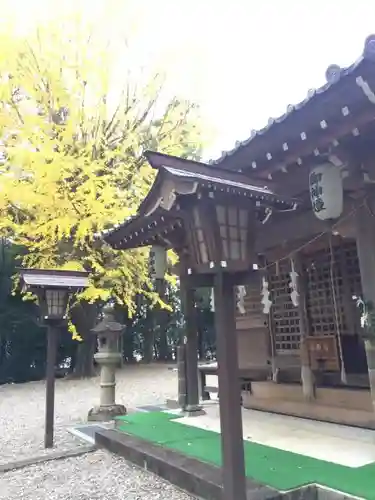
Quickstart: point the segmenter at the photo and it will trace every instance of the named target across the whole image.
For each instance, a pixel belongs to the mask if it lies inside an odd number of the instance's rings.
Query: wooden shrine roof
[[[306,98],[299,103],[287,106],[287,112],[276,118],[269,118],[268,123],[264,128],[252,131],[250,137],[244,141],[236,143],[232,150],[223,152],[220,158],[210,163],[220,168],[250,173],[259,177],[267,178],[270,172],[284,168],[288,165],[304,163],[306,157],[312,155],[319,156],[328,152],[339,145],[340,138],[352,134],[359,135],[361,128],[375,120],[375,34],[366,39],[362,55],[346,69],[332,64],[326,71],[326,83],[319,88],[309,90]]]
[[[82,272],[63,270],[50,270],[28,269],[20,269],[20,273],[24,284],[31,287],[50,288],[55,288],[78,289],[85,288],[89,285],[88,272]]]
[[[125,220],[123,223],[115,225],[111,228],[96,236],[103,240],[115,249],[129,249],[147,246],[154,244],[162,246],[171,247],[170,237],[180,233],[183,223],[182,219],[175,216],[175,214],[171,214],[164,210],[158,209],[152,215],[146,216],[142,214],[138,214]],[[183,238],[179,237],[181,244],[183,244]]]
[[[183,239],[183,213],[179,209],[179,203],[182,198],[199,196],[203,193],[218,195],[222,197],[233,196],[250,206],[265,207],[279,211],[288,211],[296,209],[299,201],[279,195],[269,188],[239,173],[227,171],[201,163],[153,152],[148,152],[144,154],[152,166],[158,170],[156,178],[148,194],[139,207],[137,215],[102,233],[101,237],[114,248],[132,248],[149,245],[155,243],[171,246],[169,238],[180,232],[179,240]]]
[[[263,182],[242,174],[221,169],[202,163],[183,159],[155,152],[147,151],[145,155],[149,162],[154,168],[158,169],[158,173],[154,183],[144,201],[139,208],[139,213],[149,213],[149,211],[155,204],[160,202],[162,186],[168,179],[180,181],[187,181],[189,184],[194,185],[195,192],[202,189],[210,191],[214,191],[226,194],[249,198],[261,203],[270,203],[276,208],[281,210],[294,208],[297,201],[287,197],[277,194]]]

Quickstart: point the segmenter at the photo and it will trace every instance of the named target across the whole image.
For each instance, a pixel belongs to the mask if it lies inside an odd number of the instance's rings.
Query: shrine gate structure
[[[305,100],[295,105],[289,105],[285,114],[270,121],[264,129],[252,132],[251,137],[209,165],[153,152],[146,153],[147,160],[158,172],[151,190],[134,217],[106,232],[103,239],[114,248],[120,250],[152,245],[175,249],[180,258],[180,273],[187,323],[188,412],[199,412],[197,369],[197,342],[194,324],[193,290],[201,286],[214,288],[223,460],[223,486],[225,500],[245,500],[239,371],[246,368],[252,383],[242,394],[243,406],[352,425],[375,428],[375,194],[375,35],[366,39],[362,56],[345,70],[333,64],[326,70],[326,82],[321,88],[309,91]],[[241,304],[236,304],[236,296],[240,296]]]
[[[242,174],[211,167],[203,164],[154,152],[147,152],[146,157],[153,168],[158,170],[154,184],[134,217],[105,235],[105,239],[115,249],[124,250],[143,246],[156,245],[175,250],[180,259],[179,272],[181,282],[187,329],[186,336],[187,412],[201,414],[198,395],[197,333],[194,322],[195,311],[194,290],[202,286],[214,288],[216,308],[215,322],[220,391],[220,411],[223,459],[223,495],[228,500],[245,500],[245,472],[242,433],[241,399],[238,369],[238,359],[235,318],[235,287],[257,281],[258,259],[255,250],[257,226],[268,217],[269,211],[288,212],[297,208],[296,201],[276,194],[269,189],[263,187],[261,182],[252,181]]]

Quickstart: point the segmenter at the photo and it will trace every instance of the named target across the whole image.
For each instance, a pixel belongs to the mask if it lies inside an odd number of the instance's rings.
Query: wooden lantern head
[[[20,272],[24,291],[29,291],[37,295],[41,314],[44,320],[62,320],[66,318],[66,314],[69,298],[73,294],[80,291],[88,286],[88,272],[41,270],[37,269],[22,269]]]
[[[216,200],[212,192],[205,200],[198,195],[195,200],[189,200],[189,207],[185,207],[190,229],[188,239],[191,266],[194,271],[201,272],[215,272],[219,267],[228,272],[249,270],[256,261],[254,248],[255,214],[255,207],[250,203],[244,206],[232,197],[233,203],[228,202],[225,198]]]

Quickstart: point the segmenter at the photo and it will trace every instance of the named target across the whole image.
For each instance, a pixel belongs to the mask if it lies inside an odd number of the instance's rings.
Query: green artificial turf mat
[[[245,441],[244,446],[246,465],[246,474],[257,481],[279,490],[290,490],[308,484],[315,483],[369,500],[375,500],[375,463],[357,468],[352,468],[320,460],[256,443]],[[120,430],[127,433],[174,450],[202,461],[221,466],[221,441],[218,433],[182,424],[175,420],[180,416],[161,412],[150,412],[133,414],[122,418],[124,425],[120,426]]]
[[[207,431],[197,428],[192,429],[187,426],[179,424],[178,426],[171,426],[169,422],[163,422],[159,421],[157,424],[151,423],[133,424],[127,424],[119,426],[118,430],[123,431],[152,442],[163,445],[178,442],[184,442],[186,447],[188,447],[190,442],[207,438]]]
[[[150,424],[150,415],[152,415],[151,419],[153,423],[162,422],[168,422],[174,419],[182,417],[171,413],[163,412],[136,412],[127,415],[121,416],[116,417],[115,420],[121,422],[128,423],[132,423],[139,424],[146,423]]]

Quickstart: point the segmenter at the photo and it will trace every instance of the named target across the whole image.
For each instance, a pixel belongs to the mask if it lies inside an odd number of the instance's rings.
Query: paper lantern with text
[[[150,259],[149,263],[150,267],[150,274],[152,279],[164,279],[165,274],[167,270],[167,253],[165,248],[157,245],[153,245],[150,250]]]
[[[339,218],[343,211],[343,182],[340,167],[327,163],[326,164],[320,165],[312,169],[309,176],[309,187],[312,206],[313,211],[317,218],[321,220],[330,220]]]

